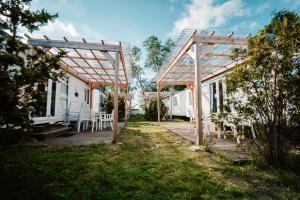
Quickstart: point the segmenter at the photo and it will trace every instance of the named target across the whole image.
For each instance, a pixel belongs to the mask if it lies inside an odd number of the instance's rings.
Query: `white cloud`
[[[246,30],[250,32],[255,32],[259,29],[260,25],[257,22],[253,21],[244,21],[240,23],[230,27],[230,31],[237,32],[239,32],[241,30]]]
[[[262,13],[268,9],[269,7],[270,9],[270,4],[266,2],[267,3],[264,3],[257,7],[256,12],[258,13]]]
[[[39,33],[43,33],[49,35],[56,35],[58,34],[63,36],[76,37],[80,36],[80,33],[77,31],[72,23],[65,23],[59,20],[55,20],[54,22],[51,22],[47,24],[48,25],[42,27],[38,32]]]
[[[70,23],[66,23],[60,20],[55,20],[54,22],[50,22],[45,26],[41,27],[39,31],[34,32],[33,34],[28,34],[38,36],[46,35],[53,39],[55,38],[59,38],[66,37],[70,39],[73,39],[80,40],[83,38],[87,39],[89,41],[98,41],[104,38],[99,33],[88,26],[87,25],[75,26],[74,24]],[[27,32],[23,30],[22,32]]]
[[[205,30],[217,28],[223,26],[227,23],[227,20],[233,17],[237,17],[242,16],[248,14],[248,10],[244,6],[242,0],[231,0],[227,1],[222,4],[218,4],[213,0],[192,0],[186,7],[185,12],[180,19],[175,22],[172,30],[171,35],[176,35],[182,31],[182,30],[187,28],[192,29]]]

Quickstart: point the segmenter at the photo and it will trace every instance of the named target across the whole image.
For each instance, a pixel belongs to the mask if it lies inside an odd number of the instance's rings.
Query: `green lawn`
[[[95,145],[75,147],[45,148],[14,147],[1,152],[0,157],[0,199],[128,199],[258,199],[300,199],[300,177],[291,172],[269,168],[257,167],[251,164],[244,166],[234,166],[221,154],[216,155],[203,152],[190,152],[188,148],[190,144],[153,123],[134,120],[127,124],[127,128],[123,132],[119,139],[119,145]]]

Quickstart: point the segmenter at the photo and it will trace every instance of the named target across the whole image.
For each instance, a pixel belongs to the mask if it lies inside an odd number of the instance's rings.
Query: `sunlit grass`
[[[122,132],[117,145],[93,145],[74,147],[48,148],[27,148],[15,147],[1,152],[0,199],[203,199],[255,199],[259,198],[266,199],[299,199],[300,183],[300,177],[290,172],[268,168],[261,168],[251,164],[244,166],[234,166],[222,153],[214,154],[203,152],[192,152],[188,150],[190,143],[181,139],[173,134],[169,133],[154,122],[146,122],[136,118],[127,124],[127,128]]]

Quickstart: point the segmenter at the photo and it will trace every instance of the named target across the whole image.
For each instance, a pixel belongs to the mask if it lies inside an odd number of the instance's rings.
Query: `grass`
[[[138,199],[300,199],[300,177],[290,171],[278,170],[268,167],[259,167],[255,165],[235,166],[221,153],[213,154],[202,152],[192,152],[188,150],[189,143],[179,138],[153,123],[134,118],[120,136],[118,145],[95,145],[81,146],[36,148],[22,147],[13,147],[0,152],[0,199]]]

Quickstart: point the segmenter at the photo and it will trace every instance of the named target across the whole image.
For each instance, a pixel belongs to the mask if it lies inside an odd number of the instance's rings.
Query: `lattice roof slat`
[[[226,36],[215,36],[214,32],[211,34],[207,34],[199,33],[195,31],[184,30],[182,34],[181,34],[169,56],[166,60],[162,68],[156,77],[157,84],[182,84],[186,85],[193,84],[195,76],[195,52],[193,51],[195,43],[198,43],[199,47],[200,60],[200,66],[202,70],[202,80],[206,79],[217,73],[222,72],[229,69],[235,65],[240,60],[232,60],[232,48],[246,47],[247,43],[247,37],[234,37],[232,32]]]
[[[49,54],[56,55],[60,50],[64,50],[66,54],[60,61],[62,68],[73,75],[88,83],[92,83],[93,86],[106,85],[113,86],[115,81],[115,64],[114,62],[115,54],[119,54],[120,58],[119,73],[119,80],[118,80],[120,87],[127,87],[132,80],[131,70],[129,64],[130,49],[129,45],[123,45],[119,42],[106,43],[102,41],[98,43],[96,42],[87,42],[84,38],[82,42],[80,41],[70,41],[64,37],[63,40],[53,40],[46,36],[45,35],[43,39],[39,38],[31,38],[30,36],[26,35],[28,38],[28,44],[32,46],[44,48]]]
[[[152,101],[153,100],[157,100],[157,92],[145,92],[144,96],[144,100]],[[173,93],[171,92],[160,92],[159,94],[161,98],[165,98],[171,95]]]

